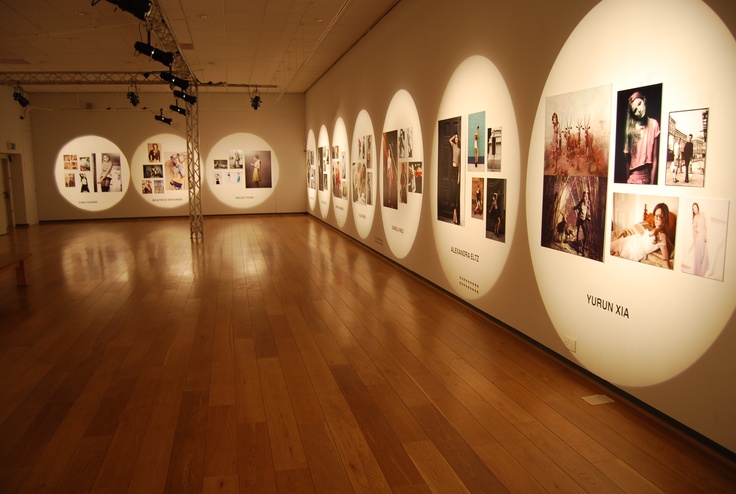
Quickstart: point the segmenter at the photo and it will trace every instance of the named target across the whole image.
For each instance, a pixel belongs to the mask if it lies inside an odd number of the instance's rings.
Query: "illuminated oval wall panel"
[[[347,132],[343,118],[338,118],[336,121],[332,139],[331,156],[331,163],[332,179],[331,188],[333,196],[333,208],[337,223],[340,228],[344,227],[348,216],[349,200],[349,166],[350,156]]]
[[[146,200],[157,207],[167,208],[188,205],[188,181],[186,145],[186,140],[179,136],[171,134],[159,134],[148,139],[139,146],[133,155],[131,166],[132,187]]]
[[[318,185],[317,180],[316,146],[316,142],[314,132],[310,129],[308,133],[305,160],[306,183],[307,187],[308,203],[310,210],[314,212],[316,210],[317,202],[317,189]]]
[[[258,136],[247,133],[236,133],[221,139],[212,149],[207,160],[206,178],[209,186],[215,196],[224,203],[235,208],[245,209],[259,205],[272,196],[278,182],[279,174],[278,158],[269,144]]]
[[[421,211],[421,204],[424,191],[420,181],[424,171],[423,145],[421,128],[416,107],[412,98],[406,90],[400,90],[394,96],[388,108],[380,141],[380,186],[384,233],[393,254],[398,258],[403,258],[409,253],[416,237]],[[414,178],[418,173],[420,178],[418,187]]]
[[[736,308],[736,275],[733,242],[736,171],[733,162],[733,110],[736,106],[736,72],[732,61],[736,59],[736,42],[721,20],[702,2],[693,0],[669,1],[603,0],[580,22],[562,49],[550,73],[538,106],[530,143],[527,182],[528,235],[534,271],[546,309],[562,340],[576,340],[576,353],[569,355],[596,374],[617,385],[648,386],[668,380],[693,365],[715,341]],[[687,184],[682,161],[674,161],[675,149],[683,148],[689,133],[695,148]],[[642,153],[634,152],[637,141],[627,136],[655,136],[660,133]],[[643,36],[645,40],[673,40],[674,43],[630,44]],[[640,162],[628,162],[627,156],[643,156]]]
[[[453,289],[464,299],[475,299],[487,293],[495,284],[503,268],[510,251],[518,210],[520,163],[518,130],[510,94],[503,78],[494,64],[484,57],[477,56],[466,59],[458,66],[448,84],[439,108],[433,142],[430,195],[435,242],[443,270]]]
[[[127,191],[130,178],[128,161],[117,145],[105,138],[97,136],[82,136],[71,141],[62,148],[57,156],[55,170],[56,184],[62,196],[75,207],[89,211],[99,211],[109,209],[120,201]]]
[[[376,205],[376,181],[377,177],[376,142],[371,118],[367,111],[361,110],[356,119],[352,140],[351,157],[351,171],[350,192],[353,208],[353,216],[357,231],[361,238],[365,239],[369,234],[374,220]]]
[[[320,212],[323,219],[327,218],[329,211],[331,188],[331,171],[331,151],[328,133],[325,125],[321,126],[317,142],[316,162],[317,172],[317,193]]]

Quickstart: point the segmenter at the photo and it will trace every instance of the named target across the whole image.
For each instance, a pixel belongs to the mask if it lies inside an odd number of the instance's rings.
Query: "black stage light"
[[[155,120],[162,122],[166,124],[171,125],[172,121],[172,119],[167,117],[164,117],[162,113],[164,113],[163,112],[162,108],[159,115],[154,115]]]
[[[185,116],[187,115],[187,110],[176,105],[171,105],[169,106],[170,110]]]
[[[22,90],[18,89],[13,94],[13,96],[14,100],[18,102],[23,108],[27,107],[30,103],[28,99],[23,95]]]
[[[130,91],[127,93],[127,97],[130,101],[132,105],[132,106],[136,107],[139,103],[140,101],[138,96],[135,91]]]
[[[255,96],[251,98],[251,105],[254,110],[256,110],[260,107],[261,101],[261,100],[260,96],[256,94]]]
[[[189,88],[189,81],[175,76],[169,72],[161,72],[159,75],[161,79],[167,82],[180,88],[185,91]]]
[[[183,92],[182,91],[174,90],[173,95],[177,98],[181,99],[188,103],[192,104],[196,104],[197,99],[196,96],[190,95]]]
[[[106,0],[124,11],[130,13],[140,20],[145,20],[151,8],[151,4],[149,0]]]
[[[149,44],[140,41],[136,41],[134,45],[135,50],[140,53],[146,55],[155,61],[159,62],[166,66],[170,67],[173,63],[174,57],[173,53],[164,51],[154,47]]]

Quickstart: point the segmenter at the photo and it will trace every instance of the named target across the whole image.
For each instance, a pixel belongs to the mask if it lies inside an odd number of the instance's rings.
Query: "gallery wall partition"
[[[734,348],[736,344],[736,249],[734,212],[736,168],[729,165],[730,138],[736,131],[730,110],[735,109],[736,65],[736,5],[720,0],[593,1],[575,6],[561,2],[506,5],[503,10],[479,1],[455,17],[445,15],[442,2],[406,0],[393,10],[307,93],[307,127],[315,128],[335,118],[354,123],[350,175],[353,215],[345,220],[309,212],[508,326],[721,447],[736,452],[736,398]],[[367,139],[369,116],[386,112],[386,119],[375,140]],[[359,74],[374,71],[386,75],[365,88]],[[373,178],[363,153],[373,149],[378,155]],[[380,205],[374,218],[363,213],[369,197]],[[447,41],[436,32],[468,33]],[[367,193],[371,177],[377,181],[376,195]],[[568,22],[571,12],[581,21],[575,27]],[[401,57],[392,49],[402,45]]]

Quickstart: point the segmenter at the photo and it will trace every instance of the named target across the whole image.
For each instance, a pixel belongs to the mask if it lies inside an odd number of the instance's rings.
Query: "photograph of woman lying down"
[[[610,247],[610,255],[647,264],[673,269],[674,247],[676,215],[665,202],[658,202],[651,212],[647,210],[647,205],[640,200],[641,196],[622,194],[614,194],[614,225],[612,232]],[[630,226],[616,225],[617,221]],[[640,210],[641,217],[634,211]],[[672,201],[677,201],[677,198],[668,198]]]

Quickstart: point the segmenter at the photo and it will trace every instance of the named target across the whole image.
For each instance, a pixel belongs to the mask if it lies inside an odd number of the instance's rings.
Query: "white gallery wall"
[[[736,297],[736,169],[730,163],[736,71],[736,5],[728,0],[576,1],[466,2],[456,11],[440,0],[403,0],[306,94],[307,179],[308,212],[672,418],[730,451],[736,451],[736,365],[732,356],[736,346]],[[614,182],[614,165],[622,151],[616,149],[616,103],[620,93],[660,84],[660,174],[656,185],[637,185]],[[595,187],[594,215],[600,230],[595,254],[575,252],[574,228],[562,228],[557,248],[543,247],[545,184],[583,183]],[[625,219],[638,222],[660,202],[668,204],[678,221],[668,269],[611,255],[612,225]],[[673,139],[670,128],[685,110],[708,110],[707,154],[696,161],[701,183],[673,183],[666,166]],[[555,108],[583,141],[585,126],[597,138],[603,165],[559,171],[545,169],[545,148],[551,140],[550,112]],[[694,247],[692,207],[697,203],[708,213],[710,274],[695,277],[691,266]],[[351,149],[337,148],[352,158],[338,177],[329,159],[336,155],[332,135],[347,133]],[[494,231],[497,216],[488,207],[495,196],[501,201],[502,229]],[[455,168],[450,138],[459,130],[460,163]],[[555,200],[572,204],[577,192],[557,186],[563,193]],[[327,161],[320,163],[320,147],[329,150]],[[421,188],[413,183],[421,169]],[[474,133],[479,135],[476,159]]]
[[[173,181],[166,164],[172,154],[186,156],[186,139],[185,118],[168,111],[173,98],[168,92],[148,92],[140,91],[141,104],[133,109],[123,93],[30,93],[33,110],[27,118],[32,120],[32,146],[39,216],[40,221],[60,220],[172,216],[189,216],[186,171]],[[205,215],[303,212],[307,206],[302,173],[305,143],[303,95],[262,95],[263,104],[257,111],[252,109],[247,93],[208,92],[204,89],[199,92],[200,158],[202,207]],[[108,153],[121,162],[119,184],[114,179],[112,190],[105,192],[100,191],[100,179],[106,169],[101,157]],[[251,181],[253,156],[260,152],[266,178],[257,189]],[[235,149],[243,155],[241,164],[226,163],[220,182],[216,184],[215,160],[226,161]],[[158,143],[162,158],[154,162],[149,160],[148,151],[151,143]],[[165,107],[164,115],[174,119],[168,126],[153,119]],[[85,176],[90,193],[82,192],[81,174]],[[152,188],[161,184],[161,189],[142,193],[147,181]],[[18,113],[17,104],[9,107],[11,112]]]

